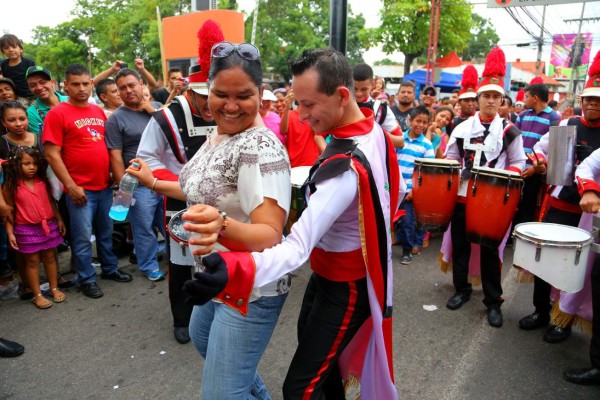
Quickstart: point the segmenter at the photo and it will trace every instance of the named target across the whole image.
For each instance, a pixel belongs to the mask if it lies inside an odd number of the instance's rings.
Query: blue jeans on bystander
[[[140,271],[145,274],[155,271],[159,269],[157,258],[157,253],[159,249],[157,238],[154,228],[156,226],[165,238],[163,196],[152,193],[150,189],[140,185],[134,193],[135,203],[129,210],[129,220],[132,231],[138,266]]]
[[[68,195],[66,201],[70,216],[71,244],[72,256],[75,263],[79,283],[84,284],[96,282],[96,271],[92,264],[92,244],[90,240],[93,232],[96,238],[96,245],[102,271],[108,274],[117,271],[118,260],[113,252],[112,247],[113,221],[108,215],[112,204],[112,191],[111,187],[98,191],[84,190],[88,200],[86,205],[80,207],[74,204]]]
[[[406,215],[402,217],[400,221],[396,225],[396,229],[395,234],[397,239],[403,247],[403,251],[410,253],[413,248],[418,247],[419,249],[423,246],[423,242],[426,232],[417,228],[413,202],[411,201],[404,201],[402,204],[402,208],[406,211]]]

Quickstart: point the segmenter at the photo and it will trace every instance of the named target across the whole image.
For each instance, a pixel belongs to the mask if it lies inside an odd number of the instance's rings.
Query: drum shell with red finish
[[[468,187],[466,202],[466,224],[467,238],[470,242],[490,247],[498,247],[504,238],[511,224],[521,197],[521,191],[523,183],[522,177],[517,172],[484,167],[472,169]]]
[[[460,180],[460,165],[457,161],[436,159],[418,158],[414,163],[412,193],[412,199],[418,228],[432,232],[442,232],[446,230],[451,220],[456,202]]]

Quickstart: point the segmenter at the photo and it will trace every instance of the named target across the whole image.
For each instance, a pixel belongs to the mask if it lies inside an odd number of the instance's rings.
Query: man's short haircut
[[[71,75],[77,76],[88,75],[86,76],[91,76],[89,71],[85,65],[77,63],[67,66],[67,67],[65,71],[65,80],[68,80]]]
[[[428,118],[428,120],[431,120],[432,116],[430,111],[427,107],[423,105],[419,105],[419,106],[413,108],[410,113],[410,118],[411,120],[415,118],[419,115],[426,115]]]
[[[22,40],[13,34],[6,34],[1,37],[0,38],[0,49],[4,49],[6,47],[12,46],[16,46],[22,49],[23,49],[23,45]]]
[[[413,93],[416,89],[416,86],[414,82],[412,81],[403,81],[400,85],[399,90],[399,92],[402,87],[410,87],[413,89]]]
[[[170,77],[172,73],[176,73],[177,72],[182,73],[182,70],[180,68],[176,67],[173,67],[168,70],[168,75],[167,75],[170,79]]]
[[[373,70],[369,65],[362,63],[355,65],[352,71],[353,73],[353,80],[358,81],[373,80],[374,76],[374,74]]]
[[[137,81],[141,80],[141,78],[137,71],[133,70],[129,68],[125,68],[120,70],[119,70],[117,74],[115,75],[114,82],[116,83],[120,78],[128,76],[133,76]]]
[[[505,105],[507,102],[509,107],[512,107],[513,103],[513,102],[510,96],[505,95],[503,99],[503,101],[502,105]]]
[[[549,99],[549,92],[548,87],[544,84],[533,84],[533,85],[526,86],[525,91],[531,95],[539,97],[541,101],[545,102],[547,103]]]
[[[460,89],[455,89],[450,93],[454,94],[455,93],[459,94],[460,93]]]
[[[354,90],[352,70],[345,56],[341,52],[329,47],[319,49],[305,50],[299,58],[290,64],[291,73],[295,76],[300,75],[309,69],[314,68],[319,76],[317,86],[320,92],[330,96],[334,94],[339,86],[344,86],[349,89],[351,96],[354,96]]]
[[[95,88],[97,96],[102,100],[101,96],[102,94],[106,94],[108,92],[108,88],[106,88],[110,85],[116,84],[115,80],[112,78],[101,79],[96,85]]]
[[[552,108],[553,108],[558,105],[558,102],[554,100],[552,100],[548,102],[548,106]]]

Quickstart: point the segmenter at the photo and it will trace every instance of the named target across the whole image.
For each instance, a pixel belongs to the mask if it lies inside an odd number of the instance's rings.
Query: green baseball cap
[[[45,68],[42,66],[37,65],[39,66],[33,66],[28,68],[25,75],[26,75],[26,79],[33,75],[38,74],[42,74],[46,76],[49,80],[52,80],[52,76],[50,72]]]

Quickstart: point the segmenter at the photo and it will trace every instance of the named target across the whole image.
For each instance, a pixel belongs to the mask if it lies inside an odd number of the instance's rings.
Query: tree
[[[289,61],[299,57],[304,49],[323,47],[329,45],[329,0],[260,0],[255,44],[260,48],[264,70],[277,73],[286,81],[290,79]],[[347,57],[352,64],[362,62],[362,52],[366,43],[364,36],[364,25],[365,21],[362,15],[355,16],[349,15],[348,20],[347,45]],[[248,40],[251,36],[253,19],[250,15],[246,20],[245,33]]]
[[[471,30],[471,37],[468,42],[466,47],[461,54],[461,59],[468,61],[472,61],[475,59],[484,59],[491,49],[497,45],[499,38],[493,26],[488,19],[486,19],[477,14],[473,14],[472,17],[474,22],[474,26]]]
[[[383,6],[380,12],[381,23],[380,27],[369,29],[370,45],[382,44],[384,53],[389,54],[399,50],[405,55],[404,73],[409,74],[412,62],[418,57],[427,54],[430,24],[431,4],[430,0],[413,0],[409,2],[392,0],[383,0]],[[464,0],[453,0],[452,5],[442,6],[440,20],[437,53],[444,54],[452,50],[460,52],[467,46],[467,42],[471,35],[470,30],[473,24],[471,11],[472,7]]]

